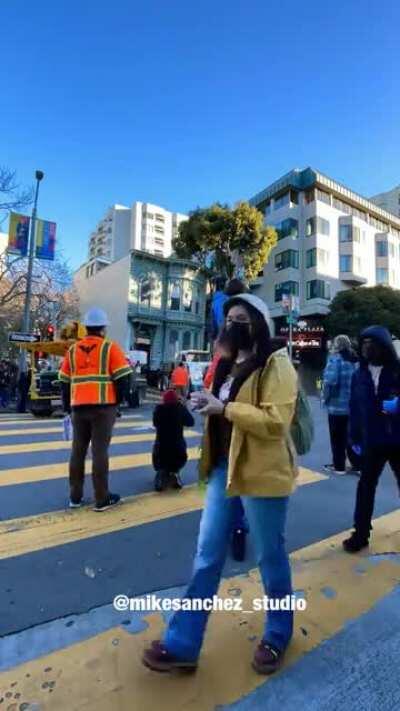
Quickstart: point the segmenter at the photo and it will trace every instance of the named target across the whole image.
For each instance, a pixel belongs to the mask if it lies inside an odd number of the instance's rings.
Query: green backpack
[[[305,455],[310,451],[314,437],[314,423],[311,408],[308,399],[303,390],[299,387],[293,419],[291,425],[290,433],[298,455]]]

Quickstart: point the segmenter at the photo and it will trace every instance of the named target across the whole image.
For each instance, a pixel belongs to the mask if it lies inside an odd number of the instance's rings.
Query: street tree
[[[25,210],[32,202],[33,198],[33,188],[22,188],[17,180],[15,172],[4,166],[0,166],[0,227],[1,227],[11,211]]]
[[[326,325],[329,336],[333,337],[339,334],[345,334],[353,338],[357,337],[362,330],[372,325],[378,325],[385,326],[395,337],[400,338],[400,291],[383,285],[372,287],[357,287],[337,293],[331,304],[330,313],[327,317]]]
[[[247,202],[239,202],[234,208],[216,203],[207,208],[198,208],[190,213],[188,220],[181,223],[178,236],[173,240],[173,248],[178,257],[197,261],[204,273],[211,279],[218,276],[230,278],[242,270],[245,278],[250,281],[256,277],[267,261],[271,250],[276,243],[277,237],[276,231],[271,227],[265,226],[263,214]]]

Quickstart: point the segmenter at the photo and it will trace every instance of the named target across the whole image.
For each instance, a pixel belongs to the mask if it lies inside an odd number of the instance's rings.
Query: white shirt
[[[227,403],[229,399],[230,393],[234,378],[231,376],[229,376],[222,385],[219,392],[219,399],[223,404]]]
[[[370,364],[368,367],[372,377],[374,384],[375,390],[375,394],[376,392],[377,394],[379,385],[380,377],[382,370],[383,366],[375,366]]]

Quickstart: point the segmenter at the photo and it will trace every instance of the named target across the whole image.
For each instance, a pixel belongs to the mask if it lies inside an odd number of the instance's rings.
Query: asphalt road
[[[118,709],[150,708],[158,692],[162,704],[162,684],[148,672],[136,681],[140,690],[135,706],[129,702],[129,683],[121,660],[100,703],[95,679],[86,683],[84,695],[79,688],[79,665],[89,663],[91,644],[97,659],[105,636],[116,629],[127,635],[117,646],[133,644],[143,647],[149,622],[128,612],[122,619],[109,605],[117,593],[135,597],[152,592],[165,596],[171,590],[181,595],[190,575],[200,516],[203,494],[195,485],[197,448],[200,442],[201,423],[187,441],[192,454],[184,473],[185,491],[157,495],[153,490],[153,474],[150,463],[152,402],[138,410],[128,412],[118,421],[111,449],[111,489],[126,498],[119,510],[97,515],[90,510],[91,482],[86,480],[88,506],[83,510],[66,514],[68,444],[62,441],[61,420],[45,420],[0,413],[0,708],[18,709],[25,702],[33,709],[109,709],[118,698]],[[375,514],[377,520],[376,549],[352,558],[350,569],[347,557],[340,552],[340,541],[351,526],[357,478],[327,476],[322,465],[330,460],[326,417],[316,400],[312,400],[317,436],[312,452],[300,461],[304,471],[291,503],[286,542],[295,560],[294,567],[302,588],[318,595],[307,635],[300,630],[298,643],[294,643],[293,658],[277,677],[269,680],[244,676],[233,689],[224,676],[209,687],[206,670],[194,684],[189,696],[197,708],[277,709],[280,703],[284,708],[331,709],[400,709],[400,697],[396,682],[400,641],[399,590],[400,572],[398,491],[390,471],[385,472],[378,490]],[[224,571],[225,582],[240,579],[244,592],[251,583],[255,563],[250,539],[246,560],[239,564],[228,557]],[[57,680],[54,687],[43,686],[43,659],[54,669],[62,656],[67,681]],[[217,637],[232,635],[232,647],[241,648],[232,622],[216,617]],[[180,699],[179,678],[171,689],[171,708],[186,709],[186,701]],[[371,567],[371,574],[360,581],[359,564]],[[330,597],[329,624],[325,604]],[[215,651],[210,633],[210,657]],[[341,603],[341,579],[345,593]],[[306,549],[304,560],[298,552]],[[332,559],[329,546],[338,558]]]

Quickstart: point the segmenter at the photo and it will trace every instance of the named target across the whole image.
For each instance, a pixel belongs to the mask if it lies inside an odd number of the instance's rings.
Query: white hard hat
[[[88,327],[104,327],[109,325],[109,320],[107,315],[103,309],[97,307],[93,307],[86,312],[84,319],[84,325]]]

